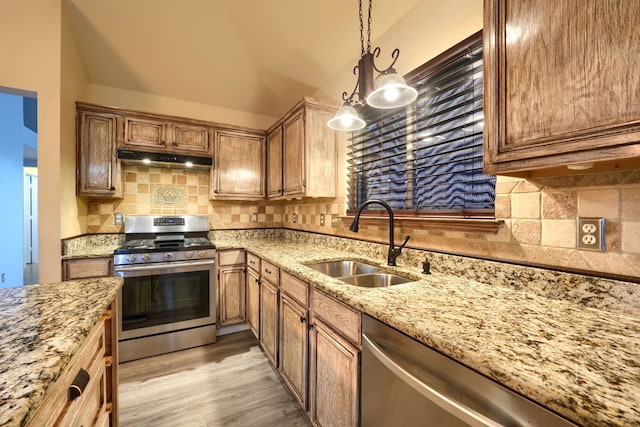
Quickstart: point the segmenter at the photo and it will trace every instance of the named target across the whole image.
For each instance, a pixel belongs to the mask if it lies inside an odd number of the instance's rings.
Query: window
[[[418,99],[412,106],[388,113],[369,120],[366,128],[353,134],[348,151],[348,213],[354,214],[360,204],[369,199],[379,199],[388,203],[397,215],[429,217],[463,217],[494,218],[495,177],[483,174],[483,90],[482,39],[480,31],[409,74],[407,81],[418,90]]]

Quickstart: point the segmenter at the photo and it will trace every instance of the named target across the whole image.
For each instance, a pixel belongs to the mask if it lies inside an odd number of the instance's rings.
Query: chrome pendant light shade
[[[401,107],[414,102],[417,97],[417,91],[406,84],[405,80],[398,74],[393,67],[399,55],[399,49],[395,49],[391,55],[393,60],[390,66],[382,71],[375,66],[374,59],[380,55],[380,48],[376,48],[371,52],[370,38],[371,30],[371,18],[372,0],[369,0],[367,35],[367,44],[365,49],[363,28],[362,0],[359,0],[360,35],[361,43],[361,56],[359,62],[354,68],[354,72],[358,77],[355,88],[351,94],[343,92],[342,97],[344,104],[337,112],[335,116],[326,123],[330,128],[341,131],[354,131],[366,127],[366,122],[359,116],[356,108],[367,105],[378,109],[391,109]],[[380,74],[377,79],[374,88],[374,70]]]

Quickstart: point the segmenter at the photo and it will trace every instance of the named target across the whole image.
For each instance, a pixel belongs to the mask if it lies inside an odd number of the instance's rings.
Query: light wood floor
[[[179,426],[310,426],[308,420],[258,346],[250,330],[220,337],[215,344],[124,363],[119,366],[120,394],[120,423],[122,427],[142,426],[146,427]]]

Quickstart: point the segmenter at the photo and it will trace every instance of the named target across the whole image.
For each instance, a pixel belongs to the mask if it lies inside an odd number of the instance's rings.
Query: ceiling
[[[101,85],[185,100],[274,117],[282,115],[303,96],[311,95],[347,66],[354,66],[361,52],[357,0],[191,0],[66,0],[71,23],[90,82]],[[374,1],[372,21],[372,47],[376,39],[422,0]],[[340,92],[334,96],[339,101]]]

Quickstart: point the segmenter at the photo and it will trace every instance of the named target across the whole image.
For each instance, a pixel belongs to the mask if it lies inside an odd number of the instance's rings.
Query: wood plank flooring
[[[196,426],[200,427],[223,426],[310,426],[308,419],[263,353],[250,330],[220,337],[215,344],[124,363],[119,366],[120,394],[120,426],[125,427]]]

